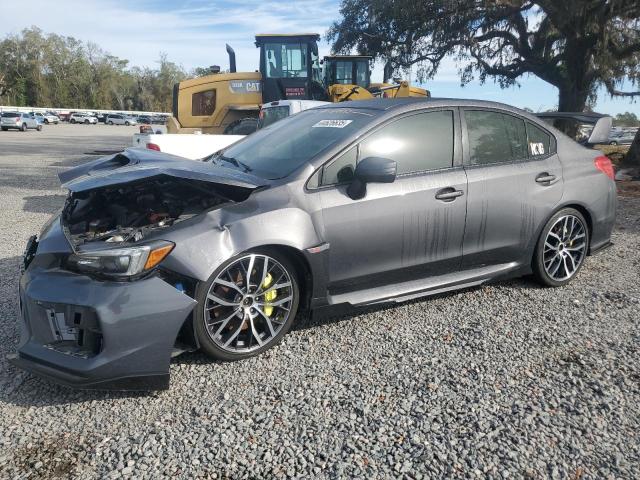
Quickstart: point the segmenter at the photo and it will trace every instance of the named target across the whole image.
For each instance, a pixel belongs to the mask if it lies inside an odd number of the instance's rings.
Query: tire
[[[194,318],[194,330],[202,350],[209,356],[217,360],[228,361],[236,361],[255,356],[278,344],[294,323],[299,304],[300,294],[298,275],[294,266],[285,256],[271,249],[256,249],[238,255],[226,261],[212,274],[208,281],[200,284],[196,290],[197,305]],[[254,259],[249,282],[245,281],[243,271],[251,266],[251,258]],[[264,258],[268,259],[268,276],[264,276]],[[258,291],[258,295],[246,296],[246,283],[250,286],[249,293]],[[274,298],[267,299],[260,292],[274,293]],[[220,304],[210,297],[215,295],[218,300],[236,303]],[[219,281],[226,281],[226,285],[236,285],[233,289],[220,284]],[[261,279],[268,278],[270,283],[266,285]],[[276,285],[281,285],[279,289],[272,289]],[[272,307],[267,301],[274,302]]]
[[[610,145],[612,145],[615,146],[619,144],[615,141],[611,141],[609,144]]]
[[[71,124],[75,124],[76,122],[76,120],[75,119],[71,119],[70,122]]]
[[[246,118],[237,120],[228,125],[224,130],[224,134],[231,135],[249,135],[257,130],[258,120],[255,118]]]
[[[27,129],[27,127],[26,123],[23,123],[21,127],[20,126],[20,131],[25,132]]]
[[[47,126],[49,123],[49,122],[45,117],[44,122]]]
[[[130,126],[130,124],[127,120],[125,123],[125,126]]]
[[[580,212],[572,208],[564,208],[554,214],[545,225],[542,230],[536,246],[532,265],[535,278],[540,284],[550,287],[558,287],[568,284],[578,273],[583,265],[589,249],[590,235],[588,224]]]
[[[113,121],[109,121],[108,123],[109,125],[113,125]]]
[[[90,122],[87,120],[84,121],[85,124],[89,124]]]
[[[0,127],[2,131],[8,131],[8,128],[6,127]]]
[[[43,128],[42,125],[38,125],[37,127],[37,131],[40,131],[38,132],[42,131]]]

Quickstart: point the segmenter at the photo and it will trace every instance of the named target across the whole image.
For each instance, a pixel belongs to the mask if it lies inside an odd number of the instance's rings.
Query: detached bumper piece
[[[196,304],[195,300],[159,278],[153,277],[133,282],[103,282],[81,275],[59,270],[28,269],[20,280],[21,341],[17,353],[7,358],[13,365],[58,383],[76,388],[110,390],[155,390],[169,388],[169,363],[178,332]]]

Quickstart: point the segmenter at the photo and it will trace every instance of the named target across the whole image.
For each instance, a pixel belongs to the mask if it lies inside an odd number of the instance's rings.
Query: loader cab
[[[260,71],[263,83],[263,103],[279,100],[324,100],[326,96],[322,83],[317,41],[321,37],[317,34],[293,34],[289,35],[277,34],[260,34],[255,36],[255,44],[260,50]]]
[[[325,56],[323,60],[324,72],[324,82],[325,88],[335,84],[356,85],[369,90],[370,85],[370,68],[372,57],[370,56],[340,55],[338,56]]]

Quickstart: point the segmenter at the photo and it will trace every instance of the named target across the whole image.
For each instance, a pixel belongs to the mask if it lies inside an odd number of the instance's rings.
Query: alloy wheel
[[[572,277],[580,267],[585,257],[587,249],[587,242],[586,229],[581,219],[574,215],[566,215],[557,219],[550,229],[546,237],[543,249],[543,260],[545,272],[555,281],[565,281]]]
[[[230,353],[247,353],[270,344],[277,336],[289,319],[294,299],[294,291],[291,275],[278,261],[271,257],[261,254],[249,254],[234,261],[218,274],[208,290],[204,312],[204,321],[207,333],[215,344],[220,348]]]

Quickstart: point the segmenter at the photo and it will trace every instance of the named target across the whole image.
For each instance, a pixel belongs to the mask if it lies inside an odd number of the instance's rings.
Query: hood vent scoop
[[[98,164],[93,167],[90,171],[91,173],[96,172],[102,172],[119,168],[129,165],[130,159],[126,156],[120,153],[114,156],[109,160]]]

